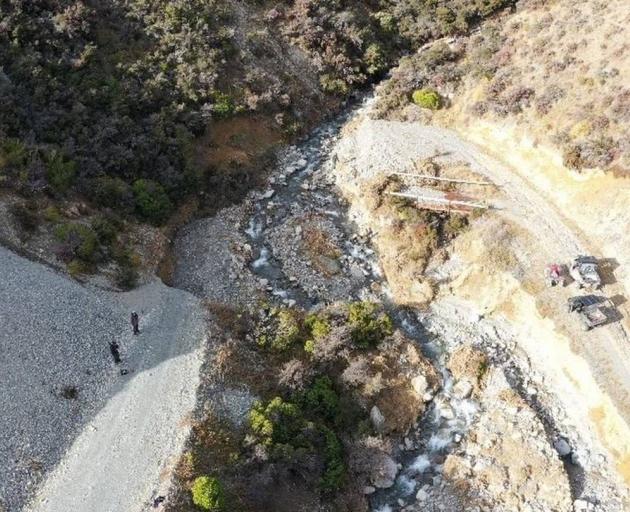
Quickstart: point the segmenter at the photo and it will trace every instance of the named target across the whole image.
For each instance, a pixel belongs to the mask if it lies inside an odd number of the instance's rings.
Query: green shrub
[[[441,6],[436,9],[435,13],[440,31],[446,34],[454,33],[456,30],[455,22],[457,18],[455,13],[449,7]]]
[[[336,78],[327,74],[325,74],[320,77],[320,83],[324,91],[328,93],[333,94],[340,96],[345,96],[349,93],[349,88],[346,82],[340,78]]]
[[[93,230],[97,235],[99,241],[102,245],[109,246],[113,244],[121,227],[119,223],[112,217],[100,216],[92,220],[91,226]]]
[[[67,250],[84,262],[94,262],[96,258],[99,245],[96,233],[89,227],[85,225],[76,223],[68,223],[58,226],[55,230],[55,235],[57,239],[65,245]]]
[[[52,205],[46,208],[43,213],[44,218],[49,222],[53,223],[57,223],[61,221],[61,214],[59,210],[56,206]]]
[[[102,176],[92,181],[91,188],[91,194],[94,201],[99,205],[119,209],[127,207],[131,204],[133,197],[130,186],[122,179],[108,176]]]
[[[395,33],[397,29],[397,22],[394,16],[390,13],[383,11],[379,11],[374,14],[374,18],[378,21],[380,27],[386,32]]]
[[[300,318],[294,310],[283,308],[272,312],[272,318],[270,323],[260,328],[263,331],[257,335],[257,342],[260,346],[270,348],[277,351],[289,350],[300,338],[301,330]]]
[[[393,331],[391,319],[384,313],[378,313],[376,304],[366,301],[353,303],[348,306],[348,321],[351,327],[351,337],[354,343],[362,348],[369,348],[377,346],[385,337],[391,335]]]
[[[67,191],[72,185],[74,181],[76,173],[76,163],[71,160],[67,160],[60,152],[53,150],[46,156],[46,164],[47,168],[46,175],[47,180],[54,190],[61,193]]]
[[[255,403],[249,414],[249,419],[251,430],[261,443],[270,446],[276,444],[285,444],[293,442],[302,430],[304,422],[301,412],[297,406],[290,402],[286,402],[280,397],[275,397],[265,405],[264,403],[260,402]]]
[[[335,420],[339,412],[339,397],[333,388],[331,379],[327,376],[321,376],[316,379],[311,387],[303,393],[301,400],[304,409],[309,414],[331,422]]]
[[[331,332],[331,327],[329,321],[324,317],[313,313],[308,315],[305,320],[305,326],[311,337],[305,341],[304,349],[308,354],[313,354],[316,342],[326,336]]]
[[[324,436],[325,444],[324,452],[325,458],[325,467],[324,472],[320,481],[320,485],[323,490],[327,492],[333,492],[341,487],[346,470],[345,464],[343,458],[343,450],[341,442],[335,433],[326,427],[322,427],[322,432]]]
[[[233,99],[227,94],[219,92],[215,92],[213,95],[213,102],[212,109],[213,113],[222,118],[230,116],[234,113],[236,108]]]
[[[460,234],[468,225],[468,220],[466,216],[455,214],[451,214],[444,225],[444,232],[449,238],[453,238]]]
[[[170,216],[172,209],[172,205],[168,196],[160,184],[151,180],[140,179],[135,181],[132,188],[137,212],[147,221],[158,224],[162,223]]]
[[[363,57],[363,61],[366,67],[366,70],[369,75],[376,75],[384,71],[387,65],[387,61],[381,46],[379,44],[373,43],[365,50]]]
[[[124,290],[128,290],[132,289],[137,285],[138,277],[139,277],[137,269],[138,265],[137,256],[129,249],[118,246],[115,248],[114,257],[118,266],[115,275],[115,281],[117,286]]]
[[[311,314],[307,316],[305,321],[305,325],[309,330],[311,335],[316,339],[322,338],[327,335],[331,332],[331,327],[329,321],[324,317],[315,314]]]
[[[441,106],[441,99],[438,93],[434,90],[426,88],[422,88],[413,92],[412,97],[413,102],[420,107],[435,110],[439,109]]]
[[[17,139],[9,138],[0,142],[0,169],[3,169],[7,167],[12,167],[22,169],[26,164],[28,157],[28,151],[25,145]]]
[[[294,311],[287,309],[283,309],[278,312],[276,334],[271,347],[277,350],[284,350],[290,347],[298,340],[300,332],[300,327],[299,320],[296,313]]]
[[[83,261],[79,259],[73,259],[67,266],[67,270],[71,277],[76,278],[82,274],[86,274],[90,272],[90,267]]]
[[[309,339],[305,341],[304,346],[304,351],[309,354],[313,354],[315,349],[315,345],[316,343],[314,339]]]
[[[219,480],[213,477],[207,476],[202,476],[197,478],[196,478],[191,489],[192,499],[194,504],[203,510],[212,511],[220,511],[224,509],[225,505],[225,498],[223,488]]]
[[[123,290],[130,290],[136,287],[138,280],[139,275],[135,267],[128,265],[120,265],[116,271],[115,276],[115,282],[117,286]]]
[[[16,203],[10,207],[10,212],[19,225],[20,226],[22,233],[19,234],[31,233],[35,231],[39,224],[39,215],[33,204],[26,204]]]

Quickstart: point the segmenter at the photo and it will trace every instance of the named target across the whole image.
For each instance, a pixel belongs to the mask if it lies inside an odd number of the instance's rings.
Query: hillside
[[[404,59],[393,73],[393,79],[384,85],[378,115],[389,118],[428,117],[408,106],[411,93],[421,88],[435,91],[442,99],[441,108],[431,116],[435,122],[461,128],[465,126],[473,130],[491,126],[530,146],[546,148],[560,156],[561,165],[573,170],[602,169],[623,177],[630,169],[630,103],[628,49],[630,15],[624,0],[603,3],[556,0],[549,2],[519,1],[515,13],[504,13],[499,19],[486,24],[469,37],[459,37],[439,42],[429,50]]]
[[[629,11],[621,0],[239,0],[0,0],[0,354],[0,387],[5,408],[0,445],[6,471],[0,471],[0,512],[145,512],[625,512],[630,509],[630,115]],[[572,264],[584,260],[588,279]]]
[[[111,274],[116,287],[132,287],[146,268],[152,273],[156,255],[163,252],[175,229],[200,206],[209,213],[239,200],[253,187],[260,184],[279,146],[308,132],[317,123],[339,111],[349,97],[381,77],[400,55],[444,33],[463,33],[511,2],[507,0],[452,0],[438,4],[418,0],[392,4],[388,2],[287,1],[274,3],[219,0],[180,0],[36,1],[0,2],[0,174],[0,205],[8,217],[0,227],[2,242],[64,268],[78,278],[98,271]],[[138,222],[161,226],[171,220],[165,232],[136,228]],[[103,229],[122,236],[100,235]],[[78,249],[85,242],[94,249]],[[64,226],[79,223],[85,227]]]

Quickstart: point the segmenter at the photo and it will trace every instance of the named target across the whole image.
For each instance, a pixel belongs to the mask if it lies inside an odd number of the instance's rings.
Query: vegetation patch
[[[423,89],[415,90],[412,95],[412,99],[415,104],[423,108],[426,108],[432,110],[436,110],[440,108],[442,103],[441,97],[438,92],[432,89],[424,88]]]
[[[305,506],[314,511],[323,507],[359,510],[366,506],[364,495],[355,491],[368,484],[364,475],[354,472],[352,462],[353,450],[375,433],[369,421],[369,412],[376,403],[387,412],[386,401],[395,409],[409,411],[404,418],[398,413],[390,415],[388,427],[395,431],[398,420],[408,424],[411,418],[415,419],[423,404],[413,394],[411,384],[403,375],[418,375],[418,366],[412,372],[398,367],[400,363],[417,365],[420,356],[413,356],[414,349],[394,333],[393,325],[380,306],[370,303],[334,304],[307,314],[299,309],[275,308],[264,305],[248,312],[238,312],[213,303],[211,310],[221,324],[220,331],[223,341],[206,376],[213,390],[219,375],[223,386],[240,389],[244,386],[258,397],[242,423],[235,424],[216,418],[214,412],[194,426],[189,452],[180,461],[178,470],[180,491],[171,505],[171,511],[189,510],[188,505],[196,503],[190,492],[198,478],[211,475],[223,484],[225,499],[231,510],[266,512],[290,512]],[[397,395],[408,404],[402,407],[397,403]],[[361,335],[354,342],[351,332]],[[391,386],[400,391],[387,393]]]
[[[298,133],[311,121],[340,106],[342,98],[380,78],[398,58],[434,38],[467,31],[486,17],[513,3],[509,0],[446,0],[438,3],[415,0],[394,3],[347,1],[281,0],[272,6],[264,2],[248,2],[245,17],[225,0],[138,0],[103,2],[37,2],[18,0],[9,2],[0,15],[0,67],[3,71],[0,113],[0,185],[24,194],[50,193],[55,200],[88,198],[95,207],[138,216],[143,222],[162,223],[187,196],[205,192],[216,205],[254,185],[261,165],[245,166],[230,158],[227,173],[223,162],[195,158],[196,149],[222,130],[221,124],[235,119],[266,120],[281,137]],[[280,55],[294,51],[297,46],[306,56],[299,69]]]
[[[144,219],[153,223],[159,224],[165,221],[169,216],[172,209],[172,205],[168,196],[160,184],[151,180],[141,179],[134,182],[132,189],[133,191],[136,209],[139,215]]]
[[[393,330],[393,326],[391,320],[387,314],[379,311],[376,303],[366,302],[356,302],[348,306],[348,320],[351,331],[351,336],[354,343],[361,348],[374,348],[386,337],[392,334]]]
[[[215,478],[206,476],[196,478],[191,489],[192,499],[194,504],[203,510],[217,512],[224,510],[225,504],[225,499],[222,486],[219,480]]]
[[[24,203],[15,203],[10,208],[10,212],[20,228],[20,235],[26,237],[35,232],[40,223],[40,218],[35,204],[31,202]]]

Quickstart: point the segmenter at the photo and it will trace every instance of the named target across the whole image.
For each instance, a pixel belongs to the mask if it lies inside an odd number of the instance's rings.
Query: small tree
[[[98,252],[99,247],[98,238],[95,232],[88,226],[77,223],[66,223],[55,228],[55,235],[57,239],[63,246],[59,249],[63,255],[61,259],[71,260],[77,258],[87,263],[91,263],[95,262]]]
[[[206,476],[196,478],[191,489],[192,500],[195,505],[204,510],[215,512],[223,510],[225,505],[225,500],[223,488],[219,480],[213,477]]]
[[[76,163],[71,160],[67,160],[60,152],[53,150],[46,158],[47,169],[46,176],[49,183],[54,190],[58,192],[64,192],[68,190],[74,181],[76,173]]]

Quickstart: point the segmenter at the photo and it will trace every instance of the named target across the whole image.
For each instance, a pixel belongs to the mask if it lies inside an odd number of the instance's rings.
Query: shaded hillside
[[[0,87],[3,99],[0,109],[0,184],[26,194],[46,192],[57,197],[78,193],[95,203],[160,223],[168,217],[174,205],[191,192],[206,188],[220,192],[219,203],[229,194],[251,185],[248,172],[221,172],[209,161],[196,157],[196,141],[223,118],[264,114],[278,133],[275,141],[292,137],[338,107],[340,98],[380,76],[402,52],[444,33],[460,32],[509,2],[505,0],[447,1],[372,2],[296,0],[276,3],[215,0],[126,0],[84,1],[67,0],[5,1],[0,2]]]

